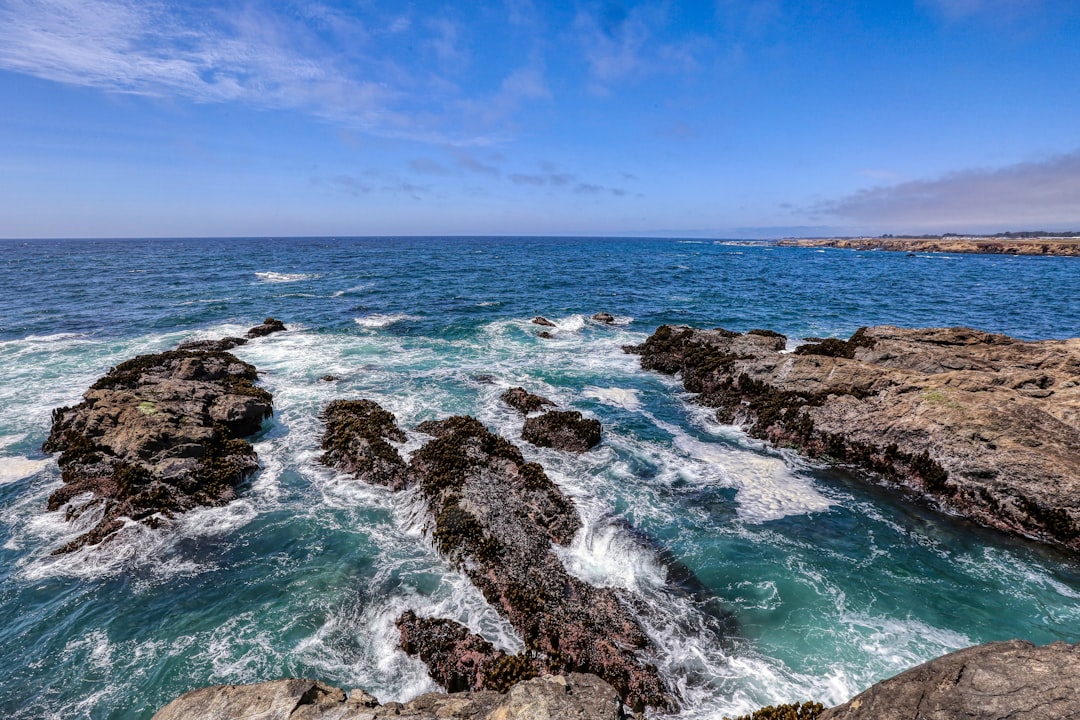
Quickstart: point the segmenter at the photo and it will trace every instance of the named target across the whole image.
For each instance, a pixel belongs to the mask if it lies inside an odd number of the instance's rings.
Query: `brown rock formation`
[[[572,506],[536,463],[526,463],[518,449],[471,417],[455,417],[418,427],[436,437],[413,455],[410,466],[427,504],[437,548],[464,571],[492,605],[518,630],[531,654],[538,657],[550,672],[593,672],[612,684],[631,707],[673,708],[674,703],[653,666],[639,660],[639,654],[651,651],[648,639],[613,589],[594,588],[569,575],[550,546],[568,543],[580,524]],[[475,665],[474,646],[469,644],[468,663]],[[466,667],[459,675],[466,677],[473,671]]]
[[[258,467],[256,455],[250,444],[240,438],[257,432],[263,420],[272,414],[271,394],[255,386],[256,368],[223,351],[171,351],[140,356],[120,364],[92,385],[76,407],[54,409],[52,429],[42,448],[47,452],[62,452],[58,460],[65,485],[49,497],[49,510],[56,510],[83,493],[92,492],[95,498],[80,507],[69,507],[69,519],[98,504],[104,504],[104,516],[93,529],[56,551],[62,553],[100,542],[121,528],[124,517],[153,525],[179,512],[206,505],[219,505],[235,498],[234,486]]]
[[[965,328],[911,330],[887,326],[860,329],[849,341],[829,339],[783,354],[784,338],[761,330],[743,335],[724,330],[699,330],[662,326],[643,345],[626,349],[641,354],[642,367],[670,374],[682,373],[684,386],[704,405],[716,408],[720,421],[741,423],[750,435],[801,449],[811,455],[871,470],[983,524],[1080,550],[1080,340],[1026,342]]]
[[[1024,641],[1015,640],[977,646],[945,655],[892,678],[876,684],[847,703],[825,711],[819,720],[953,720],[957,718],[1027,720],[1057,720],[1080,717],[1080,645],[1069,645],[1060,642],[1040,647]]]
[[[595,676],[579,674],[538,678],[517,684],[506,693],[492,692],[428,693],[406,703],[381,703],[363,690],[344,691],[313,680],[287,679],[251,685],[221,685],[194,690],[172,701],[153,716],[152,720],[377,720],[384,718],[403,718],[409,720],[442,720],[448,718],[471,718],[475,720],[620,720],[624,717],[621,704],[613,688]]]

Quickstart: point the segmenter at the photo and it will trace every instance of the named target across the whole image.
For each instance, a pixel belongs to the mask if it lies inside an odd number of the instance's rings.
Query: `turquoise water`
[[[0,242],[0,711],[12,718],[146,718],[173,696],[198,686],[305,675],[398,701],[434,687],[421,664],[398,651],[393,620],[406,608],[460,620],[506,649],[520,649],[520,640],[472,587],[432,552],[415,498],[360,484],[318,465],[319,410],[334,397],[369,397],[394,412],[404,427],[453,413],[470,413],[513,440],[521,420],[497,400],[503,388],[517,384],[602,420],[603,446],[580,457],[520,445],[527,458],[540,461],[581,512],[586,525],[562,558],[576,576],[635,594],[641,620],[660,648],[662,672],[685,699],[684,718],[721,718],[771,703],[812,698],[831,704],[916,663],[969,644],[1011,638],[1080,641],[1080,564],[1057,553],[903,503],[853,477],[762,446],[689,402],[674,379],[642,371],[619,346],[642,341],[660,323],[776,329],[793,338],[849,334],[863,324],[968,325],[1030,339],[1080,335],[1080,262],[1070,258],[934,256],[657,240],[496,238]],[[128,526],[115,542],[59,558],[48,553],[81,531],[44,507],[60,480],[54,461],[40,453],[52,407],[73,403],[111,365],[136,354],[167,349],[183,340],[241,333],[271,314],[291,328],[234,350],[260,368],[277,410],[255,441],[262,467],[231,505],[189,513],[167,532]],[[667,582],[667,556],[692,569],[701,584],[684,593]],[[539,313],[558,323],[553,340],[538,339],[528,320]],[[587,317],[602,309],[618,316],[615,326],[595,325]],[[424,440],[410,431],[407,453]]]

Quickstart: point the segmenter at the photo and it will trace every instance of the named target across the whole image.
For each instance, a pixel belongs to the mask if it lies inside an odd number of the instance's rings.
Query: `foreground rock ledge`
[[[818,720],[953,720],[957,718],[1027,720],[1057,720],[1080,717],[1080,645],[1070,645],[1060,642],[1040,647],[1024,641],[1013,641],[977,646],[949,654],[877,684],[845,704],[825,711]]]
[[[862,328],[848,340],[826,339],[784,353],[785,337],[770,331],[735,332],[662,326],[644,344],[625,349],[641,355],[641,367],[670,374],[681,373],[684,387],[706,406],[715,407],[720,422],[741,424],[750,435],[815,456],[873,471],[983,524],[1080,551],[1080,339],[1028,342],[966,328],[905,329],[889,326]]]
[[[242,438],[258,431],[264,419],[272,415],[272,395],[254,384],[257,375],[255,367],[222,350],[207,348],[170,351],[140,356],[119,364],[91,386],[77,406],[54,409],[51,430],[42,450],[57,453],[64,485],[50,496],[47,507],[53,511],[90,492],[92,499],[80,505],[68,505],[67,518],[72,519],[94,508],[101,516],[92,528],[54,552],[65,553],[104,540],[122,528],[126,518],[155,526],[176,514],[201,506],[223,505],[236,497],[234,487],[259,467],[252,445]]]
[[[506,693],[488,691],[446,694],[436,693],[425,694],[407,703],[388,703],[384,705],[362,690],[345,691],[312,680],[286,679],[251,685],[221,685],[194,690],[174,700],[153,716],[152,720],[374,720],[380,718],[408,718],[412,720],[432,720],[450,718],[470,718],[474,720],[619,720],[624,717],[618,695],[611,686],[595,676],[583,674],[537,678],[517,684]]]

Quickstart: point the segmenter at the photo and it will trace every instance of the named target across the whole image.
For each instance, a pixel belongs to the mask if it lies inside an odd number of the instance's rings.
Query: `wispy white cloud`
[[[951,228],[962,227],[977,229],[996,227],[1060,227],[1080,228],[1080,149],[1071,153],[1037,161],[1020,163],[996,169],[979,169],[953,173],[937,179],[912,181],[894,185],[863,190],[847,197],[822,203],[815,209],[818,214],[840,217],[866,224]]]
[[[393,103],[393,92],[379,83],[351,77],[335,65],[334,58],[304,53],[305,35],[295,22],[286,27],[279,17],[250,10],[227,15],[210,10],[195,23],[174,11],[170,6],[148,0],[9,0],[0,7],[0,67],[59,82],[94,87],[104,90],[162,97],[179,96],[199,102],[243,101],[270,108],[302,107],[320,115],[351,120],[362,127],[385,124],[385,109]],[[308,18],[321,23],[340,22],[341,18],[312,12]]]
[[[534,63],[509,71],[501,84],[484,99],[486,128],[477,129],[468,121],[470,108],[481,103],[456,80],[471,64],[465,27],[451,19],[428,17],[419,22],[406,12],[353,14],[320,2],[298,2],[281,11],[261,4],[215,3],[198,6],[154,0],[0,0],[0,68],[57,82],[150,97],[177,98],[199,103],[238,102],[261,108],[295,110],[376,135],[407,138],[439,144],[480,145],[497,141],[502,135],[498,127],[524,103],[549,97],[540,64]],[[424,49],[421,58],[389,51],[405,43]]]
[[[596,8],[579,12],[574,24],[580,46],[586,60],[594,91],[605,93],[615,83],[663,73],[684,71],[696,67],[701,43],[697,37],[686,37],[677,42],[663,42],[656,32],[667,24],[666,12],[661,5],[642,5],[628,10],[619,2],[609,1]]]

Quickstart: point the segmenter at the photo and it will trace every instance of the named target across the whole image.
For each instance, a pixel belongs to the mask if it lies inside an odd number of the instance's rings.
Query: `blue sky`
[[[158,2],[154,0],[0,0],[0,237],[460,234],[568,234],[760,236],[1080,228],[1080,4],[1071,0],[718,0],[710,2],[484,2]]]

